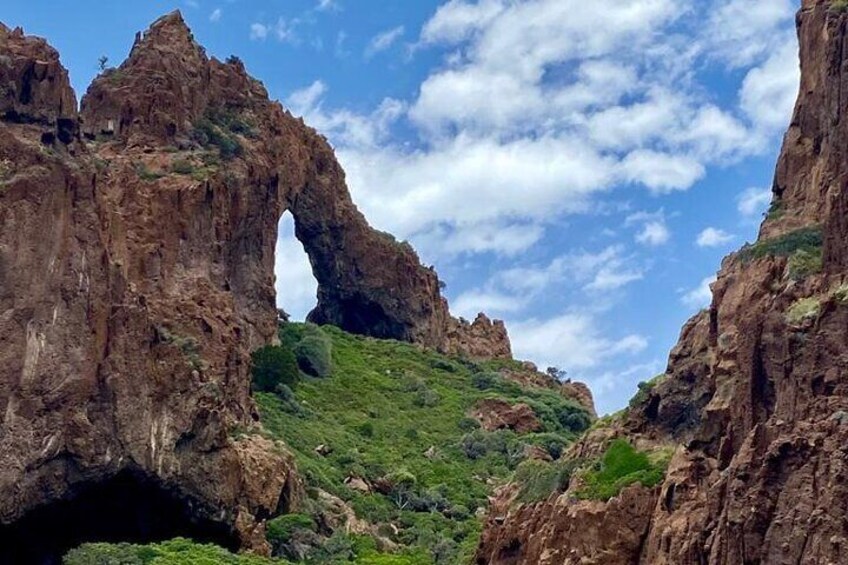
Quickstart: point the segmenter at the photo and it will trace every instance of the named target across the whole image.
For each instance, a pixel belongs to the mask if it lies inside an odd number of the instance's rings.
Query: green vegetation
[[[13,173],[13,169],[11,161],[8,159],[0,159],[0,182],[7,180],[11,177]]]
[[[239,156],[243,153],[243,146],[239,137],[253,137],[255,134],[253,126],[235,110],[227,108],[220,108],[206,112],[205,116],[195,122],[192,137],[197,143],[204,147],[216,147],[224,160],[229,160]]]
[[[450,358],[404,343],[353,336],[333,327],[286,323],[280,326],[280,346],[264,347],[252,355],[253,386],[264,429],[233,430],[231,434],[260,433],[285,442],[294,454],[309,495],[297,514],[272,517],[267,524],[267,536],[276,556],[311,565],[351,563],[362,565],[427,565],[469,563],[478,541],[483,522],[475,513],[484,507],[496,487],[514,479],[519,485],[521,501],[537,502],[565,488],[577,463],[558,460],[564,449],[592,422],[584,409],[550,389],[523,388],[501,376],[499,369],[517,367],[512,361],[475,362]],[[231,555],[222,549],[177,540],[148,546],[88,544],[68,555],[67,565],[213,563],[257,565],[286,562]],[[468,414],[477,402],[486,399],[528,404],[544,427],[539,433],[519,434],[511,430],[485,431]],[[359,536],[328,528],[327,515],[338,511],[325,493],[338,497],[375,528],[375,536]],[[175,336],[164,328],[159,330],[160,341],[192,351],[191,340]],[[530,445],[545,449],[554,462],[527,461]],[[385,539],[398,547],[395,553],[387,552]],[[371,492],[355,489],[364,482]]]
[[[170,541],[143,546],[127,544],[86,544],[69,552],[63,559],[64,565],[229,565],[285,565],[285,561],[268,559],[249,555],[235,555],[217,546],[198,544],[184,539],[178,538]]]
[[[192,175],[196,170],[196,168],[192,162],[186,159],[177,159],[171,163],[170,171],[177,174],[186,175]]]
[[[785,209],[781,200],[773,199],[767,212],[766,213],[766,220],[777,220],[781,218],[785,213]]]
[[[294,354],[288,346],[267,346],[254,351],[251,357],[252,362],[251,367],[253,390],[260,392],[276,392],[281,384],[290,387],[298,381],[300,376],[296,359]]]
[[[547,462],[535,460],[529,460],[520,464],[515,473],[514,480],[519,489],[516,501],[523,503],[533,503],[547,500],[552,494],[564,492],[568,488],[571,477],[580,462],[576,460]]]
[[[461,563],[474,552],[481,525],[474,512],[483,506],[495,485],[507,482],[524,458],[527,445],[538,445],[556,457],[591,422],[584,409],[552,390],[523,389],[496,373],[506,362],[474,363],[423,351],[413,345],[351,335],[332,327],[288,323],[280,327],[281,342],[297,351],[300,343],[327,340],[333,369],[325,379],[305,376],[293,388],[293,402],[304,410],[296,414],[280,394],[260,393],[256,395],[264,425],[271,434],[287,442],[309,487],[322,489],[347,501],[360,517],[378,526],[393,524],[400,530],[386,535],[419,557],[409,563]],[[519,435],[509,429],[485,433],[467,414],[478,400],[495,397],[512,403],[525,402],[533,408],[545,428],[542,433]],[[344,484],[347,477],[356,477],[379,487],[371,495],[355,491]],[[320,444],[329,447],[329,452],[315,452]]]
[[[834,0],[830,6],[831,10],[838,12],[843,12],[848,11],[848,0]]]
[[[205,369],[206,365],[201,356],[200,346],[198,342],[195,338],[188,336],[182,336],[174,334],[165,327],[158,327],[157,330],[158,337],[160,341],[177,347],[185,355],[188,365],[194,369],[199,371]]]
[[[800,299],[793,303],[787,311],[785,318],[788,324],[794,326],[802,326],[805,322],[814,320],[820,315],[821,305],[819,298],[815,297],[809,297]]]
[[[738,254],[743,261],[749,261],[767,256],[790,257],[799,252],[806,252],[813,255],[820,255],[823,241],[822,231],[819,226],[802,228],[771,239],[761,241],[745,247]]]
[[[144,163],[138,162],[134,164],[134,168],[138,176],[144,181],[151,182],[159,179],[165,176],[162,172],[149,170]]]
[[[848,304],[848,283],[844,283],[839,286],[833,290],[833,297],[838,303],[843,305]]]
[[[669,453],[659,452],[657,457],[652,458],[649,454],[637,450],[625,440],[617,439],[612,442],[600,460],[595,463],[583,476],[584,484],[583,488],[577,493],[578,497],[586,499],[606,501],[615,496],[625,487],[637,483],[650,488],[663,481],[668,461]]]
[[[630,408],[636,407],[644,403],[649,397],[654,387],[660,383],[665,379],[666,375],[664,373],[656,376],[648,382],[639,382],[637,386],[638,388],[637,393],[632,398],[629,403]]]
[[[821,272],[823,266],[822,253],[821,247],[817,249],[802,249],[797,251],[788,258],[786,274],[788,278],[795,281],[800,281],[811,275]]]

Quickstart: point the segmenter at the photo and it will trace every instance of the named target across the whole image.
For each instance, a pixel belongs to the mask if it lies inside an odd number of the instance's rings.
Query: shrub
[[[243,153],[243,148],[237,136],[239,134],[246,134],[250,129],[245,122],[234,117],[233,112],[221,111],[211,111],[205,116],[195,122],[192,137],[199,145],[206,147],[214,146],[218,148],[221,156],[224,160],[229,160],[239,156]]]
[[[743,248],[739,253],[739,257],[744,261],[748,261],[768,256],[789,257],[799,251],[806,251],[812,253],[820,253],[823,241],[823,236],[820,227],[814,226],[799,229],[774,238],[761,241]]]
[[[480,372],[472,375],[472,385],[479,390],[487,390],[492,389],[500,378],[498,374],[490,372]]]
[[[814,297],[800,299],[793,303],[787,311],[785,318],[787,323],[794,326],[802,325],[805,322],[813,320],[819,316],[821,308],[818,298]]]
[[[565,491],[568,487],[571,476],[578,465],[577,461],[559,462],[550,463],[536,460],[528,460],[520,464],[516,469],[513,480],[518,486],[517,501],[525,503],[532,503],[545,500],[555,493]]]
[[[332,371],[332,346],[331,342],[327,336],[318,330],[321,333],[316,333],[306,336],[296,344],[294,350],[298,366],[306,373],[312,376],[323,378],[329,376]]]
[[[289,386],[295,385],[299,378],[298,364],[293,353],[289,348],[282,346],[265,346],[253,352],[251,356],[252,361],[251,370],[253,387],[255,391],[264,392],[277,392],[277,387],[281,384]]]
[[[188,160],[183,159],[179,159],[172,162],[171,167],[171,172],[178,174],[185,175],[192,175],[195,171],[195,166]]]
[[[438,393],[429,389],[426,389],[417,391],[413,400],[413,404],[417,407],[424,408],[431,408],[437,406],[441,399]]]
[[[303,514],[289,514],[283,515],[268,521],[266,525],[266,538],[272,545],[276,549],[288,542],[296,531],[300,530],[315,531],[315,523],[311,517]]]
[[[555,409],[556,415],[559,422],[564,429],[570,431],[577,433],[581,433],[590,427],[591,423],[591,417],[583,408],[569,403],[565,403]]]
[[[439,358],[431,360],[429,364],[431,368],[451,373],[457,372],[457,367],[452,363],[444,359]]]
[[[141,180],[148,182],[154,181],[159,179],[165,176],[160,172],[153,171],[147,168],[147,166],[143,163],[135,163],[134,168],[137,174]]]
[[[630,443],[622,439],[617,439],[610,444],[600,461],[596,463],[594,468],[584,475],[585,486],[576,494],[581,498],[606,501],[615,496],[625,487],[637,483],[650,488],[662,482],[665,472],[665,465],[661,463],[652,463],[647,453],[636,450]]]
[[[663,373],[646,382],[639,382],[637,386],[637,392],[631,399],[629,403],[630,408],[634,408],[644,403],[649,397],[655,386],[661,382],[665,378],[665,374]]]
[[[788,278],[795,281],[800,281],[813,274],[819,273],[822,269],[822,250],[820,249],[802,249],[797,251],[791,255],[787,263],[786,273]]]
[[[836,12],[843,12],[848,11],[848,0],[834,0],[831,5],[830,9]]]
[[[480,428],[480,423],[476,419],[468,417],[464,417],[459,421],[458,425],[459,429],[466,432],[470,432],[476,430]]]
[[[479,459],[485,456],[488,450],[488,447],[484,438],[479,433],[472,433],[464,436],[460,442],[460,446],[464,454],[470,459],[474,460]]]

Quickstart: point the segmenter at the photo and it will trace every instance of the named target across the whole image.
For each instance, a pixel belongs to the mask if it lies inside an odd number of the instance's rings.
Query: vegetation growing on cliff
[[[662,482],[670,454],[662,452],[651,454],[639,451],[623,438],[612,441],[603,455],[582,477],[584,485],[577,493],[578,497],[586,499],[606,501],[615,496],[625,487],[637,483],[650,488]]]
[[[790,257],[799,252],[804,252],[815,255],[820,255],[823,242],[822,232],[820,226],[811,226],[795,230],[774,238],[766,239],[745,247],[738,254],[743,261],[748,261],[768,256]]]

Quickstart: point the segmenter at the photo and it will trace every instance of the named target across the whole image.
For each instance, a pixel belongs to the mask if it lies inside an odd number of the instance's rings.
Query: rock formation
[[[573,458],[595,457],[612,438],[625,437],[641,448],[664,446],[675,450],[663,483],[655,489],[631,486],[609,502],[575,501],[572,488],[536,505],[513,505],[511,489],[505,489],[494,505],[478,552],[478,564],[532,564],[809,564],[848,563],[848,357],[844,354],[848,321],[848,123],[844,93],[848,78],[845,43],[848,36],[848,11],[829,0],[804,0],[798,18],[802,74],[800,95],[777,167],[772,209],[761,230],[758,242],[725,259],[713,290],[712,306],[689,321],[670,357],[667,373],[620,421],[591,433],[568,454]]]
[[[258,416],[249,392],[249,351],[276,339],[274,252],[279,217],[290,210],[319,282],[319,302],[309,319],[377,337],[401,339],[467,356],[508,356],[509,342],[501,323],[465,325],[450,318],[435,271],[422,266],[411,246],[370,228],[349,197],[342,171],[327,141],[269,99],[265,90],[234,57],[225,63],[206,57],[177,12],[160,19],[136,41],[126,62],[96,78],[82,102],[80,113],[58,54],[43,41],[0,25],[0,409],[0,562],[52,563],[70,546],[90,538],[141,541],[158,536],[190,535],[229,546],[265,551],[263,519],[296,506],[301,489],[289,454],[257,433]]]

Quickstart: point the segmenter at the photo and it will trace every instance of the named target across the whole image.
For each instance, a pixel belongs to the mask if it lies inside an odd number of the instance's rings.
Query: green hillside
[[[280,331],[282,346],[254,353],[254,374],[256,397],[265,430],[234,430],[232,434],[263,433],[284,441],[295,455],[300,473],[306,482],[308,497],[299,513],[270,520],[267,533],[278,557],[307,563],[336,563],[340,562],[414,564],[467,562],[476,546],[489,493],[508,480],[527,457],[528,446],[537,446],[554,458],[591,422],[583,408],[549,388],[523,388],[503,377],[501,369],[521,370],[520,364],[504,361],[478,363],[446,357],[409,344],[350,335],[334,327],[319,328],[308,324],[285,324]],[[520,434],[508,429],[486,432],[467,414],[477,401],[494,398],[529,405],[541,425],[538,432]],[[364,523],[356,533],[328,527],[328,501],[347,504]]]

